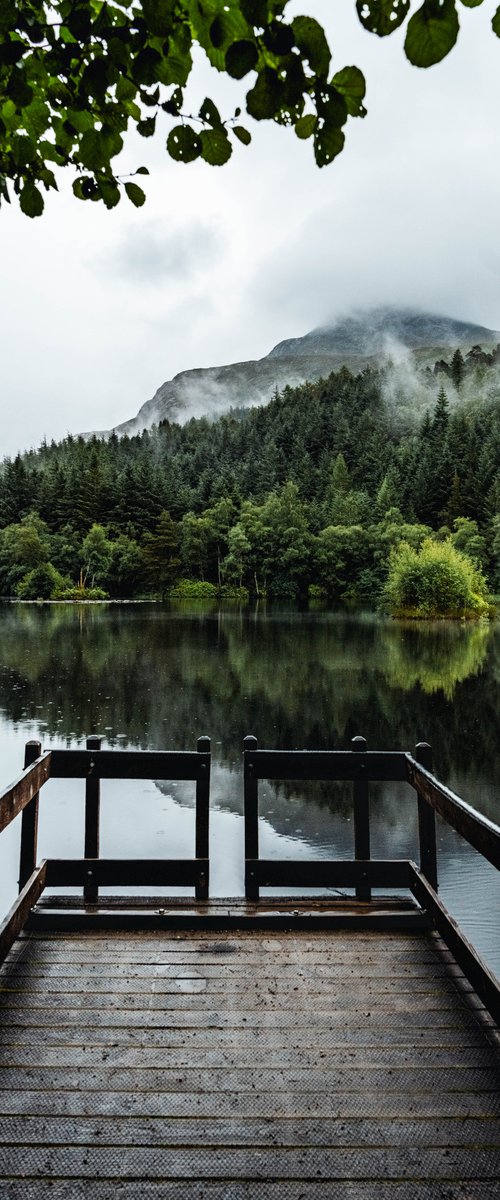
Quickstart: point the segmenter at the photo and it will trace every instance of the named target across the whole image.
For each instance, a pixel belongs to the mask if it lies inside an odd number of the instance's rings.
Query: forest
[[[464,358],[459,350],[426,373],[429,406],[422,416],[411,416],[411,397],[403,396],[400,405],[388,391],[386,368],[368,369],[354,376],[346,367],[325,379],[276,392],[267,406],[231,411],[218,419],[200,418],[181,426],[167,421],[133,438],[68,437],[3,462],[0,471],[0,596],[23,599],[67,599],[217,596],[374,607],[381,603],[412,616],[439,609],[432,595],[395,595],[394,578],[404,568],[413,578],[435,580],[438,559],[451,574],[466,571],[468,592],[445,612],[486,611],[486,597],[500,591],[500,393],[495,385],[498,354],[485,354],[477,347]]]

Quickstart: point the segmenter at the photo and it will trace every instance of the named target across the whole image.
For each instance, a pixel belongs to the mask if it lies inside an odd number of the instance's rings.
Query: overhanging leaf
[[[366,111],[362,102],[364,98],[366,88],[364,76],[360,70],[353,66],[344,68],[333,77],[332,83],[335,88],[344,98],[349,115],[365,117]]]
[[[356,7],[359,18],[362,24],[366,29],[380,37],[388,36],[403,23],[410,8],[410,0],[356,0]]]
[[[317,123],[317,118],[315,114],[308,114],[301,117],[295,122],[295,132],[298,138],[303,139],[307,139],[314,134]]]
[[[459,29],[459,22],[454,0],[425,0],[424,4],[411,18],[408,24],[404,47],[407,58],[413,65],[424,68],[441,61],[449,52],[457,40]]]
[[[492,28],[496,35],[500,38],[500,6],[496,11],[495,15],[492,19]]]
[[[283,92],[282,86],[276,72],[270,68],[265,68],[259,74],[255,86],[246,96],[248,113],[257,120],[274,118],[281,108]]]
[[[44,209],[44,202],[42,194],[33,182],[27,182],[22,189],[20,196],[20,207],[24,214],[32,218],[34,218],[41,215]]]
[[[326,76],[329,70],[331,56],[327,40],[322,26],[312,18],[304,16],[297,16],[292,22],[292,29],[296,44],[302,54],[309,63],[312,70],[317,74]]]
[[[314,137],[314,152],[317,165],[321,167],[329,164],[342,150],[344,146],[345,137],[341,129],[335,126],[329,126],[326,122],[320,127],[318,127]]]
[[[233,126],[233,132],[240,142],[245,145],[249,145],[251,141],[251,134],[245,127],[241,126]]]
[[[249,40],[241,40],[234,43],[228,50],[225,57],[226,70],[230,76],[236,79],[241,79],[250,71],[254,69],[258,61],[258,51],[255,43]]]
[[[125,191],[129,199],[135,207],[142,207],[146,200],[146,196],[142,188],[132,182],[125,182]]]
[[[168,136],[166,146],[169,154],[174,160],[187,163],[196,160],[201,155],[201,143],[200,138],[196,135],[191,127],[186,125],[178,125],[172,129]]]
[[[209,164],[215,166],[221,166],[225,164],[231,156],[232,148],[225,129],[220,128],[202,130],[200,135],[201,149],[201,157]]]

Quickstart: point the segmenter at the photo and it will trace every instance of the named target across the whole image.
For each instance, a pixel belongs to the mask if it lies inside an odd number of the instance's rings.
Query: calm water
[[[0,609],[0,694],[1,784],[8,784],[22,766],[24,742],[37,736],[45,747],[82,745],[88,733],[99,733],[110,748],[193,749],[200,734],[211,735],[213,755],[212,795],[211,894],[234,895],[243,893],[243,845],[241,747],[244,735],[254,733],[262,746],[277,748],[347,748],[353,735],[364,734],[371,749],[412,749],[418,740],[431,741],[436,774],[495,821],[500,822],[498,721],[500,680],[500,626],[447,624],[406,625],[374,617],[253,611],[168,610],[160,605],[88,606],[3,605]],[[180,856],[194,853],[192,785],[118,782],[103,785],[101,853],[110,856]],[[347,785],[285,785],[262,787],[261,852],[265,857],[352,857],[351,801]],[[439,825],[440,893],[489,963],[500,975],[500,878],[450,830]],[[83,851],[83,788],[81,782],[53,781],[42,792],[40,855],[80,856]],[[387,857],[416,856],[416,809],[413,791],[400,783],[373,787],[373,854]],[[0,904],[2,916],[16,891],[19,819],[0,838]]]

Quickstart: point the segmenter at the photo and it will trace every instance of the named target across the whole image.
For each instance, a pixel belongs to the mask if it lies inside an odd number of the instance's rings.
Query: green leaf
[[[159,3],[158,0],[141,0],[141,6],[147,26],[152,33],[163,37],[167,37],[171,31],[175,21],[174,10],[174,6],[169,3]]]
[[[254,87],[247,94],[246,100],[248,113],[257,120],[272,119],[280,111],[283,94],[283,89],[276,72],[270,68],[266,67],[260,72]]]
[[[87,130],[93,128],[93,118],[91,113],[86,109],[84,110],[68,109],[68,119],[75,130],[79,133],[83,133]]]
[[[225,57],[225,64],[227,72],[232,78],[239,79],[243,78],[247,73],[255,68],[259,57],[257,48],[254,42],[247,40],[240,40],[231,45],[228,50]]]
[[[24,118],[27,130],[38,139],[46,130],[50,122],[50,111],[49,107],[43,100],[35,98],[31,103],[24,111]]]
[[[125,188],[128,198],[137,209],[141,209],[145,203],[146,198],[144,190],[136,184],[130,184],[126,183]]]
[[[361,71],[355,66],[344,68],[333,77],[332,83],[336,90],[343,96],[347,106],[348,113],[352,116],[358,116],[363,117],[367,114],[362,102],[364,98],[366,89],[365,80]]]
[[[9,0],[0,0],[0,33],[4,33],[16,28],[17,13],[15,5]]]
[[[94,127],[84,132],[80,141],[79,158],[83,166],[91,170],[95,170],[100,168],[109,162],[109,155],[106,155],[104,143],[100,133]]]
[[[316,92],[316,105],[319,117],[331,128],[335,127],[338,128],[344,125],[348,116],[348,111],[346,102],[344,98],[332,85],[328,85],[327,89]]]
[[[251,135],[249,131],[244,127],[240,126],[234,126],[233,131],[234,135],[238,138],[239,141],[245,145],[249,145],[251,141]]]
[[[424,4],[411,18],[408,24],[404,47],[407,58],[413,65],[425,68],[442,60],[449,52],[457,40],[459,29],[459,22],[454,0],[425,0]]]
[[[107,209],[109,210],[115,207],[120,201],[120,191],[118,186],[114,179],[101,177],[99,180],[99,193]]]
[[[241,0],[240,7],[243,16],[250,26],[260,28],[264,28],[268,19],[268,6],[266,0]]]
[[[214,128],[223,126],[218,109],[210,98],[205,98],[205,99],[199,111],[200,118],[205,122],[213,126]]]
[[[281,21],[274,20],[264,29],[263,40],[266,48],[270,50],[273,55],[280,56],[288,55],[294,46],[294,35],[290,26]]]
[[[134,99],[137,93],[137,87],[134,82],[122,76],[121,76],[116,86],[116,92],[115,90],[116,97],[119,101]]]
[[[302,55],[308,62],[313,72],[326,77],[329,69],[331,56],[329,46],[323,29],[319,23],[311,17],[299,16],[293,20],[291,25],[296,44]]]
[[[11,148],[12,156],[17,167],[22,169],[26,165],[35,161],[37,156],[37,149],[36,140],[31,138],[23,134],[17,133],[12,137]]]
[[[0,111],[1,119],[7,130],[15,129],[18,123],[17,111],[16,106],[13,100],[6,100]]]
[[[461,3],[466,7],[470,8],[474,8],[480,6],[483,2],[483,0],[461,0]]]
[[[168,136],[166,145],[168,154],[175,160],[187,163],[193,161],[199,157],[201,153],[201,141],[190,126],[184,125],[178,125],[173,128]]]
[[[146,138],[154,135],[156,126],[156,116],[144,119],[137,122],[137,131],[141,136]]]
[[[144,166],[140,166],[136,171],[135,173],[139,175],[149,175],[149,169]]]
[[[41,215],[44,209],[44,202],[42,194],[33,182],[26,182],[22,190],[20,196],[20,206],[23,213],[31,218],[34,218]]]
[[[492,28],[495,34],[500,38],[500,6],[496,11],[495,15],[492,19]]]
[[[359,18],[362,24],[366,29],[380,37],[388,36],[404,22],[410,7],[410,0],[356,0],[356,6]]]
[[[345,141],[345,137],[341,129],[336,126],[330,126],[325,122],[322,126],[318,122],[318,127],[314,137],[314,152],[317,165],[321,167],[330,163],[342,151]]]
[[[232,153],[232,148],[225,129],[219,128],[215,129],[203,130],[200,135],[201,149],[201,155],[204,160],[211,165],[216,166],[222,166],[227,162]]]
[[[317,118],[315,114],[308,114],[301,117],[295,122],[295,132],[298,138],[302,139],[306,139],[313,135],[317,124]]]

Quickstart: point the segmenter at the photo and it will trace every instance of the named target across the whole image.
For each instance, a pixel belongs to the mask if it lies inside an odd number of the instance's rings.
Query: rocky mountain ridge
[[[217,416],[231,408],[249,407],[267,403],[276,389],[281,390],[287,385],[296,386],[309,379],[313,381],[346,365],[353,373],[394,358],[409,357],[415,365],[430,365],[458,345],[465,352],[475,344],[490,347],[500,342],[500,332],[472,323],[408,308],[379,308],[353,313],[326,326],[315,329],[301,337],[283,341],[275,346],[265,358],[220,366],[185,370],[161,385],[152,398],[143,404],[136,416],[119,424],[111,431],[103,431],[97,436],[106,437],[112,433],[131,436],[165,420],[183,423],[192,417]]]

